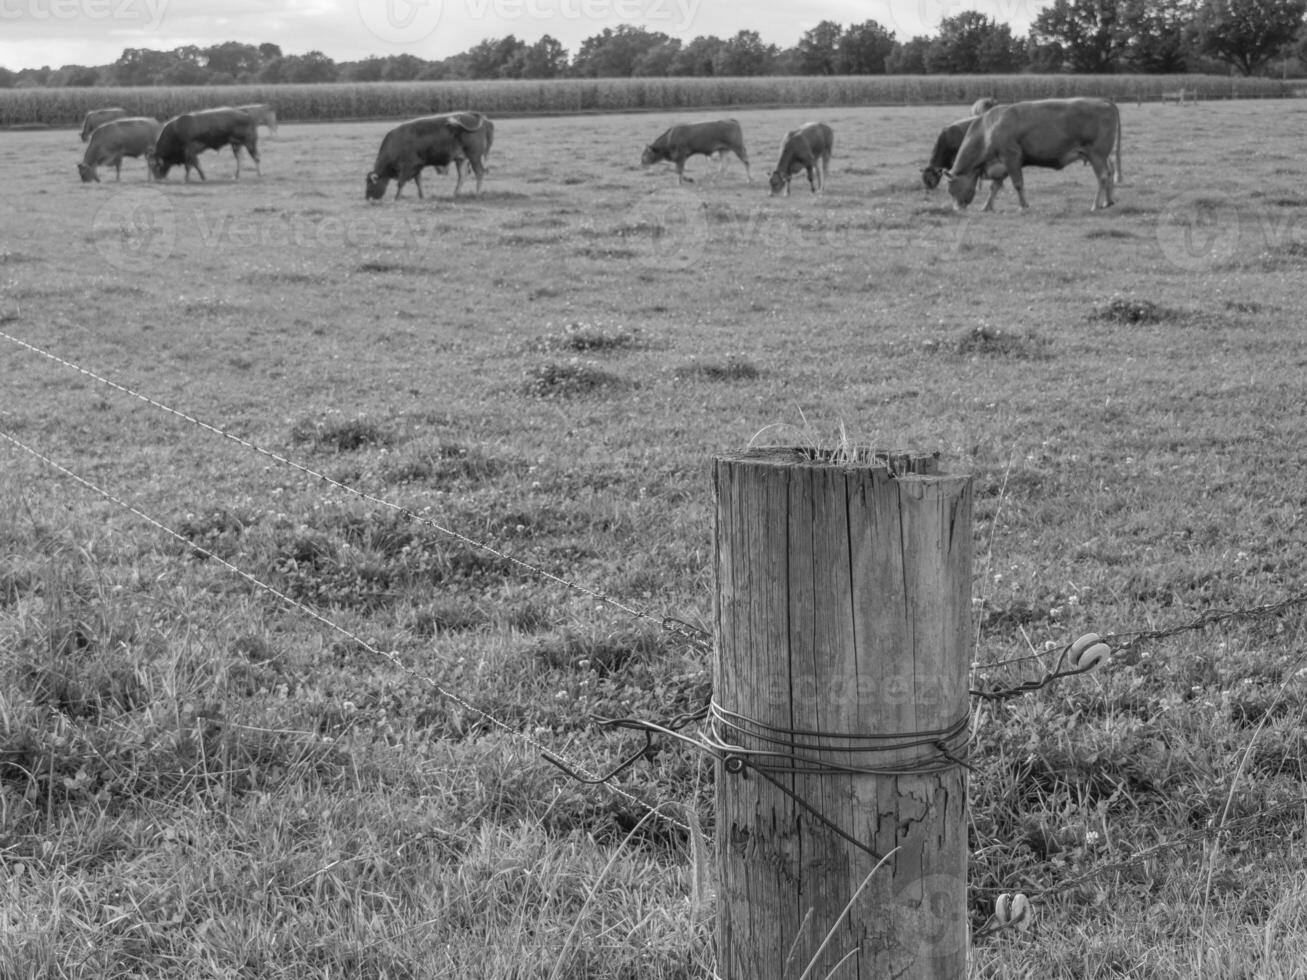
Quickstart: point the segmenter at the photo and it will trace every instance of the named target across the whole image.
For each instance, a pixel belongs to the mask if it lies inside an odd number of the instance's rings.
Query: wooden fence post
[[[716,833],[719,867],[717,976],[722,980],[958,980],[965,975],[968,938],[966,894],[966,770],[960,763],[968,737],[968,673],[971,656],[972,497],[970,476],[941,475],[934,456],[859,452],[851,459],[810,450],[770,449],[714,459],[717,659],[710,735],[718,742]]]

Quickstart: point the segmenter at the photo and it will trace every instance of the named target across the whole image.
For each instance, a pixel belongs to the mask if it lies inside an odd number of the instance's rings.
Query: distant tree
[[[51,86],[57,84],[66,87],[92,87],[96,85],[101,73],[99,68],[74,65],[65,65],[58,72],[59,80],[56,82],[53,76],[50,81]]]
[[[15,85],[17,78],[16,74],[12,71],[6,68],[0,67],[0,88],[11,88]]]
[[[669,67],[669,74],[676,76],[710,76],[714,74],[714,66],[717,55],[725,42],[716,36],[698,36],[680,49]]]
[[[52,73],[52,69],[48,66],[42,66],[41,68],[20,70],[17,74],[14,87],[45,87]]]
[[[440,61],[430,61],[419,75],[419,80],[427,81],[432,80],[445,80],[467,78],[465,56],[460,54]]]
[[[501,69],[501,77],[540,79],[553,78],[565,75],[568,65],[568,53],[558,40],[549,35],[544,35],[532,45],[524,45],[518,49]]]
[[[1197,11],[1192,28],[1196,44],[1199,50],[1232,65],[1245,75],[1252,75],[1297,39],[1307,11],[1307,0],[1203,0]]]
[[[869,20],[859,24],[852,25],[845,31],[838,44],[836,67],[839,74],[885,74],[887,70],[887,60],[897,45],[893,33],[874,20]]]
[[[209,84],[211,80],[208,72],[199,65],[189,60],[177,60],[165,70],[159,78],[158,84],[174,86],[193,86]]]
[[[926,74],[925,56],[933,40],[926,36],[916,36],[905,42],[896,44],[886,61],[886,71],[890,74]]]
[[[1125,44],[1119,0],[1056,0],[1053,4],[1039,12],[1032,25],[1031,36],[1040,47],[1057,43],[1064,59],[1063,69],[1075,73],[1109,73],[1114,71]]]
[[[772,74],[786,76],[803,75],[800,65],[802,56],[796,45],[795,47],[781,49],[772,60]]]
[[[258,49],[260,57],[264,63],[283,57],[283,52],[279,45],[265,42],[258,45]]]
[[[469,78],[484,79],[504,77],[503,72],[518,52],[526,48],[526,43],[511,35],[501,38],[486,39],[466,51],[466,66]]]
[[[1017,70],[1022,63],[1023,47],[1012,35],[1010,28],[977,11],[965,11],[955,16],[943,19],[937,35],[925,52],[925,68],[931,74],[977,74],[1011,72]]]
[[[300,56],[285,56],[280,59],[282,81],[298,84],[309,84],[335,81],[337,77],[337,69],[335,63],[323,53],[315,50]]]
[[[844,33],[842,26],[834,21],[824,20],[803,34],[798,43],[797,48],[799,56],[798,71],[804,75],[832,75],[838,73],[837,63],[839,46]]]
[[[665,77],[671,73],[671,68],[682,47],[680,39],[672,38],[665,42],[650,48],[640,55],[632,69],[632,75],[639,77]]]
[[[1187,71],[1193,54],[1192,39],[1188,30],[1195,16],[1195,0],[1122,0],[1121,25],[1124,41],[1124,59],[1131,69],[1147,73],[1175,73]]]
[[[772,61],[778,53],[776,46],[765,44],[757,31],[742,30],[722,44],[714,60],[714,74],[720,76],[753,76],[769,74]]]
[[[406,52],[393,55],[386,58],[382,71],[382,81],[410,81],[416,79],[426,64],[425,60]]]
[[[229,41],[202,49],[203,64],[210,73],[225,73],[237,79],[253,78],[265,60],[258,48],[252,45]]]
[[[623,24],[614,29],[606,27],[600,34],[584,39],[572,64],[572,74],[578,77],[629,77],[641,56],[651,49],[668,43],[672,38],[662,32],[651,32],[642,27]]]
[[[115,84],[122,86],[147,86],[161,84],[163,75],[177,60],[172,53],[143,48],[128,48],[112,66]]]
[[[373,82],[380,81],[385,67],[385,60],[379,56],[373,55],[359,61],[342,63],[338,67],[338,76],[341,81],[358,82]]]

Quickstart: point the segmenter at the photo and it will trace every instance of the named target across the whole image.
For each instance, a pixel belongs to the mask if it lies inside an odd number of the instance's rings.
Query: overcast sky
[[[846,25],[874,19],[905,40],[913,35],[934,33],[941,19],[969,9],[981,11],[1024,35],[1034,15],[1048,0],[677,0],[263,0],[0,0],[0,65],[12,69],[70,64],[99,65],[116,61],[126,47],[169,49],[188,44],[203,46],[229,40],[278,43],[287,55],[319,50],[337,62],[405,52],[433,61],[465,50],[482,40],[512,35],[530,43],[549,33],[574,55],[583,39],[622,24],[641,26],[686,40],[701,35],[731,36],[741,30],[756,30],[766,42],[787,48],[823,19]]]

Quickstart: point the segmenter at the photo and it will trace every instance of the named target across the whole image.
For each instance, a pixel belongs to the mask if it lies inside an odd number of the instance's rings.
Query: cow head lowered
[[[642,153],[641,162],[643,166],[650,166],[660,161],[669,159],[667,148],[659,148],[653,144],[648,144]]]
[[[379,200],[383,198],[389,183],[389,178],[380,176],[375,170],[367,174],[365,188],[365,198],[368,200]]]
[[[946,171],[942,168],[932,166],[923,168],[921,172],[921,179],[926,189],[933,190],[937,188]]]

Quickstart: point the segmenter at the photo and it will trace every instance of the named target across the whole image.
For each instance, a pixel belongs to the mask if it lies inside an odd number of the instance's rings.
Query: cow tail
[[[1123,181],[1121,159],[1121,155],[1123,136],[1120,108],[1114,101],[1113,103],[1116,114],[1117,130],[1115,144],[1116,142],[1116,173],[1114,183],[1120,185]]]

